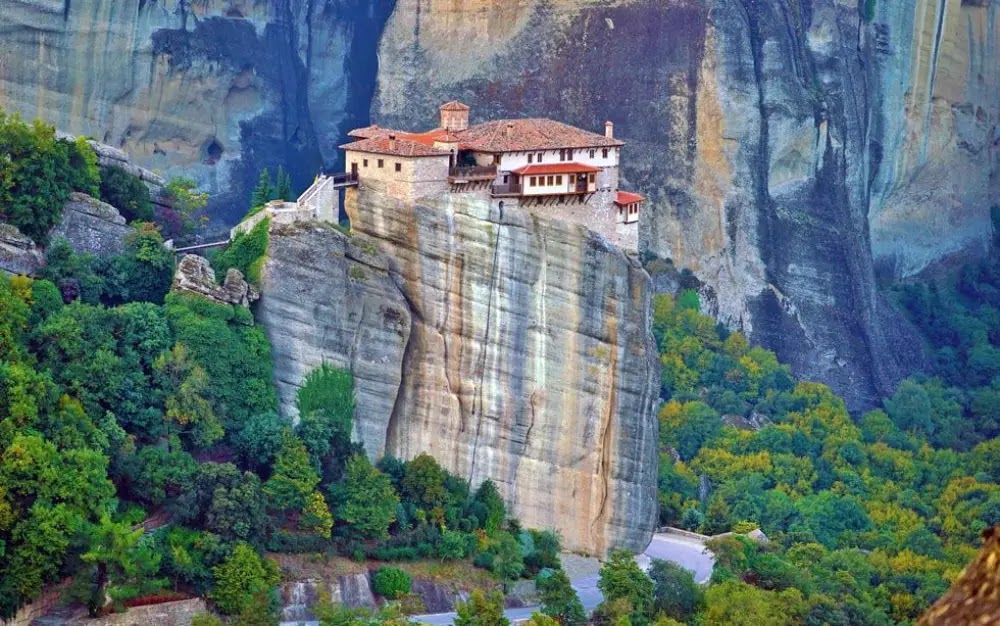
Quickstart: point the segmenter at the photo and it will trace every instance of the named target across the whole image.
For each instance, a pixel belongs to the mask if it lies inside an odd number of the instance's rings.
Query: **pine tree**
[[[257,186],[253,192],[251,200],[251,208],[255,208],[266,205],[270,201],[275,198],[276,189],[272,186],[268,169],[264,168],[260,174]]]
[[[284,170],[282,166],[279,166],[277,175],[275,197],[280,200],[290,201],[294,200],[293,196],[291,179],[289,174]]]

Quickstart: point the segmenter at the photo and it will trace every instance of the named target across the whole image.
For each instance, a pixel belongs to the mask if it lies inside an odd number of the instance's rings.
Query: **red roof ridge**
[[[446,111],[469,111],[470,107],[456,100],[454,100],[444,104],[439,107],[439,110]]]
[[[410,157],[450,156],[450,153],[433,147],[433,142],[429,144],[412,140],[406,137],[396,136],[392,139],[388,133],[341,145],[341,149],[352,151]]]
[[[592,173],[599,172],[600,168],[576,162],[562,162],[564,163],[536,164],[528,165],[512,171],[515,174],[522,175],[549,174],[576,173]]]
[[[619,190],[616,195],[615,203],[621,205],[625,205],[637,203],[645,201],[646,198],[640,194],[632,192],[624,191]]]

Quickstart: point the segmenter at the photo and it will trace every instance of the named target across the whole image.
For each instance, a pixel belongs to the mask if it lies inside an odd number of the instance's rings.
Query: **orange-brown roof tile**
[[[408,157],[423,157],[450,156],[449,152],[435,148],[431,145],[400,137],[391,140],[388,134],[381,134],[377,136],[346,144],[340,145],[341,149],[352,151]]]
[[[559,149],[566,148],[594,148],[623,146],[623,142],[552,120],[543,118],[527,119],[498,120],[473,126],[457,134],[461,137],[461,148],[484,152],[503,152]]]
[[[540,164],[528,165],[513,171],[513,173],[520,175],[553,174],[582,173],[591,173],[600,171],[600,168],[584,164],[572,162],[566,163]]]
[[[639,194],[625,191],[618,191],[616,197],[615,203],[621,205],[627,205],[645,201],[645,197]]]
[[[377,125],[374,124],[367,127],[355,129],[349,132],[347,136],[359,138],[369,138],[386,129],[382,129]]]

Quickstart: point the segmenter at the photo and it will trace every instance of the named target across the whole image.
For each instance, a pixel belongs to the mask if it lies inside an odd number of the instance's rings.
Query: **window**
[[[378,159],[377,162],[377,167],[379,168],[383,168],[384,166],[384,159]]]
[[[594,159],[596,155],[596,150],[592,149],[589,152],[589,157],[590,159]]]
[[[501,155],[499,154],[495,154],[493,158],[493,162],[496,166],[501,164]]]
[[[574,156],[574,152],[573,149],[568,149],[567,152],[567,160],[573,160]]]
[[[537,186],[537,177],[532,176],[531,178],[530,176],[530,186],[535,187],[533,186]]]
[[[562,185],[563,183],[563,179],[562,175],[557,175],[556,178],[555,184],[558,185]]]
[[[609,150],[606,148],[602,150],[602,158],[606,159],[608,158]]]
[[[503,178],[503,183],[506,184],[508,183],[509,177],[508,175],[504,175]]]
[[[529,164],[533,163],[534,154],[528,154],[528,162]]]
[[[541,152],[537,153],[537,161],[538,163],[542,163],[543,161],[543,154],[544,153]]]
[[[565,161],[566,159],[566,151],[563,149],[561,149],[559,159],[560,157],[560,161]]]
[[[589,176],[589,181],[592,185],[595,181],[595,175],[594,173],[590,173]]]
[[[396,162],[395,165],[395,172],[401,172],[402,168],[402,164],[400,162]]]
[[[363,159],[363,167],[366,168],[368,167],[369,163],[368,164],[368,159]]]
[[[554,177],[551,175],[549,175],[547,179],[547,184],[548,186],[552,186],[554,183]]]

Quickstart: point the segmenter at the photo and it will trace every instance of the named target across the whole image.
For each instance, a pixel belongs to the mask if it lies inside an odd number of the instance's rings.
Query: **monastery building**
[[[639,209],[644,197],[619,189],[619,163],[624,143],[614,138],[614,125],[607,121],[604,134],[594,133],[548,119],[520,119],[500,120],[469,126],[470,107],[455,101],[440,106],[440,127],[426,132],[416,133],[372,126],[351,131],[353,142],[342,145],[351,178],[361,183],[378,183],[390,195],[406,200],[446,193],[473,193],[489,199],[499,207],[517,207],[544,216],[582,224],[600,233],[622,248],[636,251]]]

